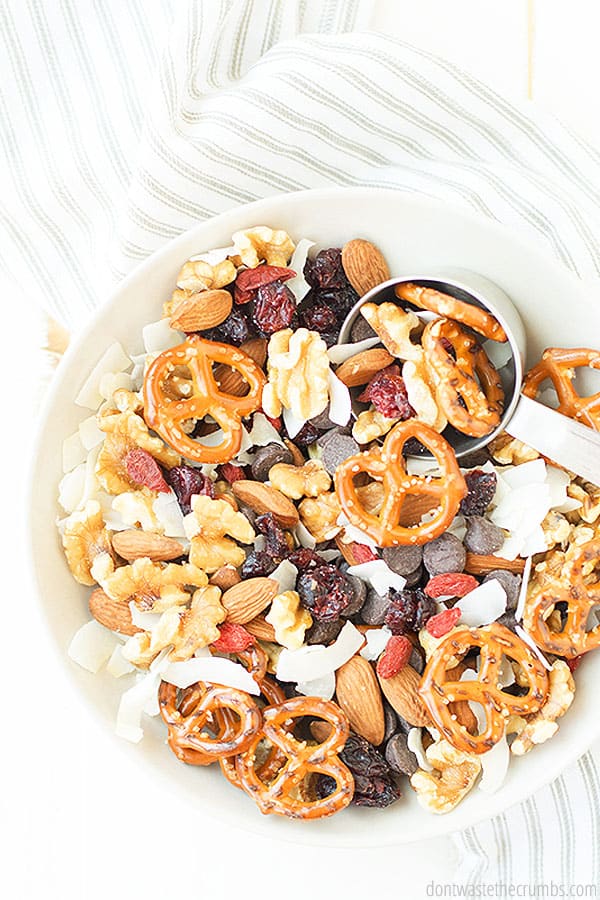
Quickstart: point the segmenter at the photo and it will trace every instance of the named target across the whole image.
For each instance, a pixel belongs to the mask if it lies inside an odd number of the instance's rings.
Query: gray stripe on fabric
[[[254,0],[246,0],[244,4],[239,4],[242,8],[238,24],[235,30],[235,39],[232,46],[232,51],[229,68],[229,76],[232,81],[238,81],[243,71],[243,62],[245,46],[250,23],[254,14],[255,6]]]
[[[139,133],[142,125],[142,113],[138,98],[132,91],[130,74],[123,62],[126,55],[126,51],[121,42],[110,11],[110,7],[105,0],[92,0],[99,26],[104,37],[104,43],[107,48],[114,67],[119,74],[119,80],[123,90],[123,95],[130,119],[134,126],[137,133]]]
[[[535,224],[534,220],[542,217],[545,223],[545,229],[549,238],[563,262],[576,272],[577,268],[571,255],[568,251],[557,230],[551,223],[549,219],[541,214],[538,209],[531,204],[525,204],[518,195],[511,191],[507,187],[500,179],[495,178],[496,187],[507,199],[511,198],[509,202],[523,213],[531,224]],[[434,132],[425,121],[418,126],[435,137],[440,132],[437,128]],[[565,203],[560,201],[555,194],[555,199],[560,202],[566,212],[573,218],[572,208]],[[351,70],[347,70],[348,78],[360,83],[360,78]],[[383,65],[392,71],[397,68],[393,65],[389,65],[384,58],[378,57]],[[397,113],[410,121],[406,107]],[[548,193],[547,185],[543,182],[538,185],[543,192]],[[425,82],[420,82],[421,91],[429,96],[424,88]],[[379,56],[376,54],[363,54],[369,59]],[[328,67],[333,71],[338,71],[339,67]],[[488,139],[493,140],[491,132]],[[490,172],[488,169],[488,177],[492,177]],[[525,170],[522,174],[528,176]],[[356,54],[361,54],[358,49]],[[308,53],[307,58],[312,58]],[[321,43],[321,47],[327,46]],[[323,64],[325,68],[328,64]],[[472,168],[472,172],[477,170]]]
[[[573,844],[573,823],[572,812],[567,797],[564,780],[561,776],[551,783],[550,788],[556,811],[556,818],[558,822],[561,840],[560,848],[561,881],[566,884],[572,883],[574,875]]]
[[[533,797],[531,797],[522,804],[523,812],[526,820],[530,847],[530,858],[529,862],[530,874],[530,879],[533,885],[540,883],[543,879],[543,838],[537,806]]]
[[[600,836],[600,814],[599,810],[600,782],[599,774],[592,754],[588,752],[578,761],[578,767],[583,777],[590,811],[591,829],[592,870],[594,883],[600,886],[600,850],[599,846]]]
[[[131,165],[123,153],[119,144],[114,140],[110,126],[110,119],[102,92],[98,88],[97,79],[89,64],[84,39],[78,19],[72,6],[71,0],[58,0],[63,13],[64,21],[69,31],[73,47],[78,58],[82,74],[88,89],[98,127],[98,132],[112,168],[123,188],[127,188],[132,174]]]
[[[28,0],[28,7],[36,34],[43,51],[53,90],[53,94],[61,110],[63,131],[69,143],[69,147],[78,164],[78,174],[101,208],[108,226],[112,231],[115,221],[115,211],[104,188],[94,173],[94,169],[85,150],[85,145],[80,136],[73,113],[73,105],[70,100],[69,93],[58,59],[55,45],[52,39],[43,9],[38,3]]]
[[[280,35],[281,21],[281,4],[276,0],[270,0],[263,30],[263,38],[260,53],[262,57],[276,41]]]

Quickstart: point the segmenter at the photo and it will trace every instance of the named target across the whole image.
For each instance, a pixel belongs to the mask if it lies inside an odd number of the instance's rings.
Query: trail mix
[[[234,233],[231,246],[200,254],[184,263],[161,319],[143,328],[144,352],[130,356],[118,343],[109,347],[80,390],[76,403],[93,412],[65,442],[59,528],[67,562],[76,581],[92,588],[88,601],[92,619],[74,635],[69,655],[93,673],[104,669],[126,683],[117,717],[117,733],[139,742],[147,716],[162,716],[169,749],[186,765],[219,765],[226,780],[254,800],[261,812],[308,819],[336,814],[350,804],[383,808],[395,803],[409,786],[432,814],[449,812],[476,786],[491,793],[502,785],[511,757],[523,755],[552,736],[574,698],[576,669],[584,654],[599,644],[600,488],[570,474],[503,432],[475,456],[458,461],[446,438],[448,426],[474,438],[491,434],[500,424],[504,401],[501,374],[503,327],[487,312],[415,283],[397,285],[395,302],[363,303],[346,344],[337,343],[343,322],[361,296],[391,275],[377,247],[362,238],[325,250],[265,225]],[[525,379],[524,391],[534,397],[550,379],[563,412],[600,429],[600,397],[579,398],[572,383],[576,366],[600,367],[599,352],[549,349]]]

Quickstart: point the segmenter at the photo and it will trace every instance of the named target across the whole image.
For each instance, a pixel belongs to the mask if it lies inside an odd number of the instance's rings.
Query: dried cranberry
[[[337,324],[337,317],[335,311],[331,308],[323,304],[315,304],[298,312],[303,325],[310,330],[318,332],[321,334],[333,332]]]
[[[276,281],[259,288],[254,302],[252,315],[256,325],[263,334],[272,334],[289,326],[296,310],[296,300],[291,291],[281,281]]]
[[[381,752],[364,738],[351,732],[339,757],[353,774],[355,785],[353,805],[384,808],[400,798],[400,791],[392,770]],[[327,776],[319,776],[316,787],[317,795],[321,798],[328,796],[335,788],[335,781]]]
[[[460,504],[460,513],[465,516],[484,516],[484,515],[494,496],[496,490],[497,480],[495,472],[485,472],[480,469],[475,469],[465,474],[465,476],[468,492]]]
[[[319,252],[313,260],[307,258],[304,268],[304,276],[309,285],[314,288],[334,290],[344,287],[347,283],[347,278],[342,265],[342,252],[340,248],[329,248]]]
[[[213,481],[196,468],[183,464],[172,468],[165,473],[166,480],[176,495],[180,507],[184,515],[191,513],[191,496],[201,494],[214,498],[214,486]]]
[[[319,302],[330,307],[335,311],[340,324],[354,305],[358,301],[359,297],[355,290],[348,283],[338,290],[317,292],[316,296]]]
[[[318,555],[314,550],[307,548],[298,548],[288,555],[288,560],[296,566],[300,572],[309,569],[314,569],[315,567],[323,565],[323,558]]]
[[[204,333],[204,338],[238,346],[256,334],[256,329],[250,319],[247,307],[234,307],[228,317],[218,326]]]
[[[266,513],[256,518],[255,522],[255,526],[258,531],[265,536],[265,551],[273,558],[282,561],[289,553],[290,548],[287,542],[285,532],[276,521],[272,513]]]
[[[307,421],[298,433],[293,438],[294,443],[300,446],[307,446],[315,442],[320,435],[320,431],[309,421]]]
[[[379,371],[370,381],[358,398],[359,401],[371,402],[377,411],[387,418],[407,419],[416,414],[410,405],[404,380],[397,365],[393,364]]]
[[[276,569],[279,564],[280,560],[273,559],[267,551],[263,550],[259,551],[254,551],[249,554],[242,566],[240,572],[242,579],[257,577],[264,577],[269,575]]]
[[[225,463],[220,468],[220,474],[230,485],[236,481],[245,479],[245,473],[243,467],[230,463]]]
[[[385,623],[390,629],[394,635],[403,635],[408,633],[419,631],[436,612],[436,605],[434,600],[426,595],[419,587],[414,589],[405,589],[401,591],[389,590],[390,604],[385,617]]]
[[[300,573],[297,583],[297,591],[303,604],[311,613],[314,619],[325,622],[337,620],[353,599],[354,595],[352,586],[348,579],[333,565],[324,564]]]
[[[236,304],[243,304],[253,299],[257,290],[261,287],[276,281],[284,282],[295,276],[296,272],[289,268],[273,266],[263,264],[251,269],[247,269],[240,272],[236,279],[234,289],[234,299]]]

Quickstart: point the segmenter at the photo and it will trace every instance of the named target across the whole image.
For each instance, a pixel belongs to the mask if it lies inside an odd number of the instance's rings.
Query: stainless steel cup
[[[537,450],[541,454],[592,482],[600,486],[600,433],[573,420],[544,405],[521,394],[521,388],[526,351],[526,333],[520,316],[512,301],[499,286],[479,274],[459,268],[447,268],[426,274],[410,274],[388,280],[364,295],[354,306],[345,319],[337,343],[348,343],[353,325],[364,303],[398,302],[393,289],[399,284],[412,283],[431,288],[482,308],[493,314],[503,326],[508,339],[507,361],[499,369],[505,393],[505,408],[498,428],[483,437],[475,438],[462,434],[449,426],[444,433],[459,459],[487,445],[500,431],[505,431]],[[417,310],[417,314],[424,318],[432,318],[435,314]],[[489,342],[497,347],[507,346]]]

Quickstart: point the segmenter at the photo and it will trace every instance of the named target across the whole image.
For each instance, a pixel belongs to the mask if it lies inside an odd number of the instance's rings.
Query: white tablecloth
[[[380,34],[366,33],[372,4],[358,0],[253,0],[194,0],[178,3],[111,0],[51,3],[32,0],[27,4],[1,2],[3,167],[1,260],[5,282],[21,303],[41,305],[71,328],[78,328],[119,278],[172,237],[205,218],[237,205],[274,193],[332,184],[384,186],[444,199],[500,221],[539,242],[552,255],[582,277],[595,282],[600,271],[597,210],[600,191],[600,156],[582,141],[535,108],[520,109],[443,60]],[[559,779],[518,808],[454,837],[459,857],[454,879],[465,883],[600,883],[599,748],[593,749]],[[436,858],[421,847],[421,859]]]

